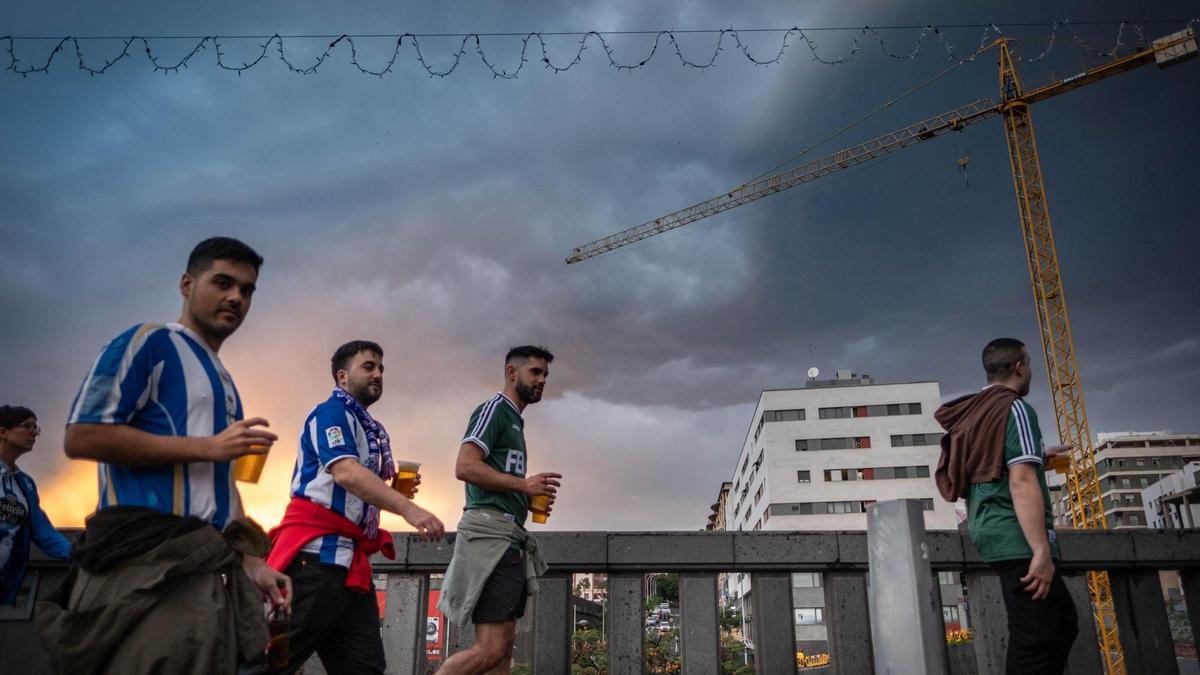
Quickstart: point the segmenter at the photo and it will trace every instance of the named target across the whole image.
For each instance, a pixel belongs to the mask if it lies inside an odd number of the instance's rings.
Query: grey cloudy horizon
[[[510,344],[543,343],[556,353],[545,400],[527,411],[531,468],[567,474],[553,529],[698,529],[722,481],[730,478],[761,389],[802,386],[808,366],[869,373],[879,382],[937,380],[944,400],[981,385],[978,351],[990,338],[1011,334],[1040,350],[1003,133],[995,120],[578,265],[562,263],[573,247],[726,191],[947,67],[945,51],[929,39],[916,60],[891,59],[865,38],[854,61],[833,67],[816,63],[797,41],[775,67],[756,67],[729,47],[706,72],[683,68],[669,49],[635,72],[616,72],[594,42],[572,70],[556,75],[532,62],[516,81],[493,79],[471,50],[453,76],[429,79],[406,47],[387,78],[360,75],[341,49],[314,75],[295,76],[273,57],[239,76],[217,69],[210,49],[179,74],[158,75],[136,55],[96,78],[77,71],[70,54],[43,76],[0,75],[0,229],[0,309],[4,314],[0,400],[34,407],[47,432],[22,466],[56,502],[79,496],[92,469],[61,456],[61,424],[80,379],[104,342],[134,323],[176,319],[178,278],[190,247],[210,234],[237,235],[266,257],[251,315],[221,351],[252,414],[266,414],[287,442],[330,385],[325,364],[336,345],[353,338],[377,339],[386,349],[387,389],[375,411],[405,453],[426,463],[424,493],[451,527],[462,501],[452,462],[470,409],[500,386],[499,361]],[[1034,106],[1033,114],[1092,430],[1200,430],[1200,273],[1195,262],[1200,62],[1167,69],[1143,68]],[[1196,12],[1186,2],[1155,5],[1153,17],[1134,4],[945,3],[646,3],[615,2],[424,5],[375,2],[347,8],[305,3],[170,7],[134,2],[101,11],[87,4],[15,2],[0,9],[0,35],[441,32],[1005,23],[1046,23],[1011,33],[1044,37],[1052,20],[1120,17],[1180,19]],[[822,154],[997,92],[994,58],[965,65],[817,151]],[[268,515],[285,496],[291,448],[273,453],[265,482],[242,491]],[[1094,60],[1062,42],[1042,61],[1022,66],[1028,80],[1070,75]],[[512,67],[521,44],[517,38],[487,38],[484,44],[500,67]],[[854,33],[818,33],[821,53],[848,53]],[[374,65],[392,53],[387,39],[358,43],[363,63]],[[613,37],[619,57],[645,54],[649,36]],[[445,65],[456,39],[422,41],[429,62]],[[1052,427],[1041,362],[1030,400]],[[688,56],[708,56],[713,35],[680,35]],[[288,40],[300,64],[321,53],[322,40]],[[952,29],[946,38],[966,52],[978,45],[979,29]],[[747,34],[755,55],[775,53],[778,35]],[[919,30],[885,32],[894,51],[910,50]],[[1116,26],[1085,26],[1079,35],[1110,46]],[[573,55],[575,37],[547,37],[554,54]],[[89,59],[100,60],[120,43],[88,42]],[[1148,38],[1180,29],[1183,23],[1146,25]],[[258,50],[241,41],[225,48],[235,60]],[[164,42],[164,55],[191,45]]]

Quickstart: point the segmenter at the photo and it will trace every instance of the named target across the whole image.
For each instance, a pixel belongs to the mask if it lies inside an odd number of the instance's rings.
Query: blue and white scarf
[[[388,482],[397,474],[390,446],[390,438],[383,426],[371,416],[358,400],[339,387],[334,389],[334,395],[345,404],[346,408],[352,413],[363,428],[368,442],[370,463],[382,480]],[[365,534],[369,538],[375,537],[378,531],[379,519],[379,507],[364,503],[366,510]]]

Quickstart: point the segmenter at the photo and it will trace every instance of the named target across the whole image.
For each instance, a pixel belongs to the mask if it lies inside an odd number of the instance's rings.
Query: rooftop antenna
[[[815,345],[809,343],[808,348],[810,359],[810,367],[807,372],[807,374],[809,381],[814,381],[818,377],[820,373],[819,369],[815,365]]]

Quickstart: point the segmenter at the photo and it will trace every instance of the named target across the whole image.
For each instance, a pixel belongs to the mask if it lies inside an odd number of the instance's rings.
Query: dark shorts
[[[523,556],[520,550],[510,547],[503,555],[485,584],[472,615],[472,623],[503,623],[516,620],[524,615],[527,596],[527,585]]]

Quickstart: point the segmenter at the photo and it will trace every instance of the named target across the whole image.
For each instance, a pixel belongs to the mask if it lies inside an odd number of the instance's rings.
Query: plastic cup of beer
[[[393,479],[392,485],[393,489],[410,499],[415,498],[416,482],[419,473],[420,463],[404,460],[398,460],[396,463],[397,474]]]
[[[1065,474],[1069,471],[1071,463],[1070,456],[1066,453],[1060,453],[1048,459],[1048,464],[1051,469],[1060,474]]]
[[[532,498],[530,506],[532,513],[532,519],[534,523],[543,524],[547,522],[549,515],[550,495],[537,495]]]
[[[240,456],[235,460],[233,470],[233,476],[235,480],[250,483],[257,483],[260,478],[267,459],[267,453],[261,454],[249,454]],[[251,445],[250,448],[259,449],[266,447],[262,445]]]

